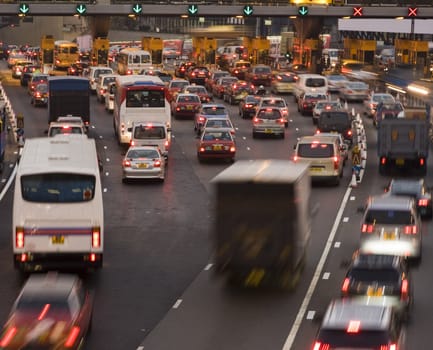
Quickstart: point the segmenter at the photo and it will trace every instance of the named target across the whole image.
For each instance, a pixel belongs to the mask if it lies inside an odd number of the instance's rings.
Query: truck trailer
[[[296,287],[306,260],[306,253],[311,231],[311,213],[310,202],[311,182],[308,170],[308,164],[299,164],[286,160],[255,160],[253,161],[238,161],[220,173],[212,180],[213,192],[215,265],[217,274],[225,275],[229,282],[245,287],[267,287],[290,290]]]
[[[429,137],[430,123],[430,116],[428,110],[421,108],[406,108],[400,113],[393,118],[386,118],[380,121],[378,125],[377,144],[377,149],[379,161],[379,174],[385,175],[394,168],[405,170],[410,170],[418,172],[422,176],[426,175],[427,168],[427,160],[429,152],[430,136]]]

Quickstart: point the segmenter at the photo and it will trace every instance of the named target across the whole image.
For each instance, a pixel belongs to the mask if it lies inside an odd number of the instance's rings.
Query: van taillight
[[[322,343],[317,341],[317,343],[316,341],[313,347],[313,350],[328,350],[330,349],[330,345],[326,343]]]
[[[401,289],[401,299],[403,300],[407,300],[409,296],[409,286],[407,278],[402,280]]]
[[[24,232],[24,228],[22,227],[16,227],[16,241],[15,243],[17,248],[24,248],[25,240]]]
[[[169,146],[169,142],[167,139],[165,142],[165,147],[168,148]]]
[[[372,233],[373,231],[374,225],[370,224],[363,224],[361,230],[362,233]]]
[[[411,225],[409,226],[405,226],[404,231],[405,234],[417,234],[417,226],[415,225]]]
[[[293,158],[293,161],[296,162],[298,161],[298,157],[296,154]]]
[[[92,230],[92,248],[99,248],[101,245],[101,238],[100,227],[93,227]]]
[[[339,158],[336,156],[333,157],[334,163],[334,170],[338,170],[339,166]]]

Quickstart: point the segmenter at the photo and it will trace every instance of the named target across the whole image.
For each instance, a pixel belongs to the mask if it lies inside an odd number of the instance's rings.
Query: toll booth
[[[375,54],[377,45],[375,40],[366,40],[346,38],[344,40],[344,56],[346,59],[350,59],[370,64],[374,64]]]
[[[402,64],[413,65],[417,67],[422,69],[428,65],[428,41],[419,41],[403,39],[395,39],[395,58],[396,64]]]
[[[43,68],[43,72],[48,72],[51,68],[53,66],[54,60],[54,39],[52,35],[47,35],[41,38],[41,65]]]
[[[92,47],[92,65],[96,66],[101,65],[108,65],[109,42],[110,41],[106,38],[99,38],[101,37],[94,39]]]
[[[269,54],[270,46],[270,41],[265,38],[255,38],[243,37],[243,45],[247,50],[250,62],[253,64],[267,64]]]
[[[321,74],[325,66],[325,62],[323,62],[321,53],[322,49],[322,41],[318,39],[305,39],[303,47],[303,54],[304,58],[302,59],[307,63],[305,63],[311,72]]]
[[[216,39],[212,38],[202,37],[193,37],[193,56],[197,64],[201,65],[204,64],[215,64],[216,58],[216,53],[217,43]]]
[[[142,49],[150,52],[151,53],[152,61],[153,64],[162,64],[162,56],[163,44],[163,40],[159,38],[147,37],[143,37],[142,39],[141,46],[142,44]]]

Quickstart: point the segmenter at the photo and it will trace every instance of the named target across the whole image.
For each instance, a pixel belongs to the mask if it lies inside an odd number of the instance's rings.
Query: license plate
[[[274,133],[273,132],[272,129],[265,129],[265,133],[270,134]]]
[[[265,273],[265,270],[263,269],[252,269],[246,278],[244,282],[245,286],[255,287],[259,286],[264,277]]]
[[[396,238],[395,233],[391,233],[393,232],[389,233],[385,232],[383,235],[384,240],[395,240]]]
[[[193,106],[189,105],[187,106],[187,110],[192,110],[193,108]]]
[[[396,165],[401,165],[399,166],[404,165],[405,161],[404,159],[398,158],[400,159],[396,159]]]
[[[372,287],[369,287],[367,291],[367,295],[370,296],[382,296],[383,294],[383,290],[382,288],[378,288],[376,289]]]
[[[323,171],[322,170],[322,168],[316,167],[310,167],[310,171],[317,172]]]
[[[222,150],[222,146],[220,145],[214,145],[213,148],[213,150],[217,151]]]
[[[51,236],[51,240],[52,244],[54,244],[59,245],[64,244],[64,236],[60,236],[56,235],[57,236]]]
[[[148,168],[148,164],[144,163],[140,163],[139,165],[138,163],[138,168]]]

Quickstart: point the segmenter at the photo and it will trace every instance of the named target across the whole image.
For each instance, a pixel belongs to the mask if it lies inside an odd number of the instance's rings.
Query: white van
[[[104,228],[103,202],[98,159],[96,149],[95,140],[79,135],[57,135],[56,137],[34,138],[26,140],[17,170],[13,202],[12,233],[14,267],[24,271],[37,271],[51,269],[76,268],[93,269],[102,267],[103,258]]]
[[[328,83],[327,78],[323,76],[318,74],[299,74],[296,82],[293,88],[293,93],[296,103],[302,93],[319,93],[328,94]]]
[[[106,74],[114,74],[114,72],[112,68],[104,66],[93,66],[89,68],[87,76],[89,80],[89,82],[90,90],[92,94],[96,94],[96,90],[99,79],[100,76]]]
[[[131,146],[153,146],[158,147],[166,159],[168,158],[168,152],[170,144],[169,134],[166,123],[156,122],[144,122],[134,122],[131,131]]]

